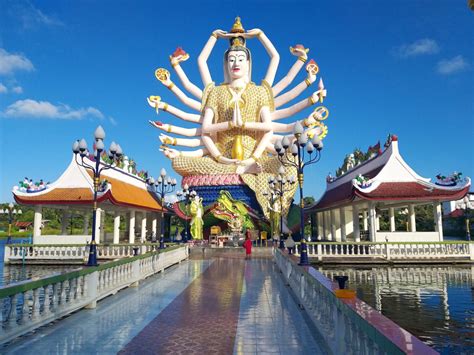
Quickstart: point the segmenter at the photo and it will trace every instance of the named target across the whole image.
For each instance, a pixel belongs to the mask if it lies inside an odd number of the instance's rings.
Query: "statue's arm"
[[[193,137],[202,135],[201,134],[201,129],[199,128],[185,128],[168,124],[165,124],[159,121],[149,121],[150,124],[154,127],[169,133],[173,133],[178,134],[184,136]]]
[[[305,99],[285,109],[277,110],[272,113],[272,120],[276,120],[284,118],[290,117],[298,113],[304,109],[317,103],[320,99],[320,89],[314,93],[307,99]]]
[[[204,145],[207,149],[210,155],[217,161],[221,163],[228,164],[233,163],[237,160],[223,157],[221,153],[215,144],[213,139],[209,135],[209,133],[214,133],[217,131],[212,130],[212,126],[216,126],[216,124],[211,124],[214,117],[214,113],[212,109],[206,108],[203,119],[202,128],[203,134],[201,138]]]
[[[183,138],[176,138],[168,135],[162,134],[160,134],[159,138],[162,143],[166,145],[180,146],[189,147],[198,147],[203,145],[202,140],[197,138],[193,139]]]
[[[274,102],[276,108],[277,108],[289,102],[297,97],[308,87],[316,80],[316,75],[307,74],[309,75],[306,79],[291,90],[277,97],[275,97]]]
[[[244,37],[249,38],[257,37],[260,41],[266,50],[270,58],[270,63],[268,67],[266,75],[264,80],[268,83],[270,87],[272,86],[274,81],[280,60],[280,56],[274,46],[262,30],[258,29],[253,29],[244,34]]]
[[[215,30],[211,35],[200,54],[197,60],[198,62],[198,66],[199,70],[204,86],[206,86],[212,82],[212,78],[210,74],[207,62],[211,52],[217,41],[217,39],[225,35],[225,32],[221,30]]]
[[[202,121],[202,130],[203,134],[211,134],[230,129],[234,127],[233,123],[231,121],[225,122],[216,123],[212,123],[212,121],[214,117],[214,112],[211,108],[206,108],[205,110],[204,117]],[[205,118],[208,117],[213,117],[209,119]]]
[[[170,81],[170,85],[166,85],[168,89],[174,93],[178,98],[180,101],[189,107],[197,111],[200,111],[201,107],[201,103],[195,100],[190,98],[180,89],[172,82]]]
[[[202,157],[208,154],[207,150],[204,148],[199,149],[192,151],[180,151],[176,149],[170,148],[166,146],[162,146],[159,150],[163,152],[163,154],[169,158],[175,158],[179,156],[190,157]]]
[[[155,109],[160,109],[166,112],[168,112],[177,117],[186,121],[197,123],[201,123],[201,116],[197,114],[193,114],[185,112],[174,107],[160,100],[153,99],[157,97],[156,96],[152,96],[148,98],[147,97],[148,104]]]
[[[273,95],[275,97],[287,87],[291,84],[294,79],[306,62],[307,60],[307,54],[309,50],[300,45],[294,47],[290,47],[290,51],[293,55],[298,56],[297,61],[293,65],[285,77],[280,80],[272,89]]]
[[[179,63],[181,62],[172,56],[170,56],[170,61],[181,82],[187,91],[200,100],[201,100],[202,96],[202,90],[200,89],[194,84],[190,81]],[[189,56],[186,57],[189,58]],[[185,60],[180,60],[183,61]]]

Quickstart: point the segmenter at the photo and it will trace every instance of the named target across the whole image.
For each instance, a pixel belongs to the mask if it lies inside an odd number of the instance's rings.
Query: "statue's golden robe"
[[[261,122],[260,112],[263,107],[268,106],[270,111],[274,110],[273,94],[270,87],[264,81],[261,86],[249,83],[242,94],[239,106],[243,122]],[[236,139],[241,140],[241,146],[243,150],[243,160],[251,157],[255,149],[263,136],[264,132],[235,127],[217,133],[214,142],[221,153],[224,157],[231,158]],[[218,174],[236,174],[236,165],[219,163],[211,157],[191,157],[179,156],[172,159],[173,169],[182,176],[187,176],[207,174],[211,175]],[[277,157],[264,153],[258,162],[261,166],[263,172],[256,174],[240,174],[241,178],[255,193],[258,201],[266,217],[270,218],[267,199],[262,193],[269,188],[267,179],[271,175],[276,176],[281,165]],[[232,121],[234,108],[233,96],[227,84],[217,86],[208,85],[204,91],[202,105],[203,111],[207,108],[212,109],[214,113],[214,123],[228,122]],[[292,196],[297,188],[295,184],[290,190],[284,194],[283,209],[283,214],[287,215]],[[285,176],[296,175],[296,169],[287,167]]]

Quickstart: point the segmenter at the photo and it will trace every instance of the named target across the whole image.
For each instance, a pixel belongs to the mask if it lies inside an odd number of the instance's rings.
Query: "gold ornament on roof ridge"
[[[236,17],[235,20],[234,25],[233,23],[232,29],[228,32],[233,33],[245,33],[245,31],[242,25],[240,17]]]

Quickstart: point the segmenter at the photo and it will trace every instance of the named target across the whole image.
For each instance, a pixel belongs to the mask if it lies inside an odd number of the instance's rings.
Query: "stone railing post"
[[[85,276],[85,286],[87,294],[87,299],[91,301],[90,302],[85,308],[89,309],[93,309],[96,308],[97,304],[98,289],[99,285],[98,283],[99,279],[99,273],[100,272],[96,271],[92,273]]]
[[[468,246],[469,250],[470,258],[471,261],[474,261],[474,243],[472,243],[468,242]]]
[[[130,287],[138,287],[139,283],[140,275],[140,260],[137,259],[132,262],[132,280],[134,280],[130,285]]]
[[[318,243],[317,246],[317,257],[318,261],[322,261],[322,247],[320,243]]]
[[[391,259],[390,252],[390,247],[388,243],[386,241],[385,246],[385,256],[386,260],[390,260]]]

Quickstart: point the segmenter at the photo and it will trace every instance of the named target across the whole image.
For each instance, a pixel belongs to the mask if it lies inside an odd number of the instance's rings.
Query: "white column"
[[[410,204],[409,206],[409,210],[410,232],[416,232],[416,222],[415,209],[413,204]]]
[[[359,216],[359,209],[357,205],[353,205],[353,225],[354,235],[354,239],[356,242],[360,242],[360,235]]]
[[[373,243],[376,239],[376,216],[375,205],[373,202],[369,202],[368,219],[369,219],[368,223],[369,231],[369,240]]]
[[[340,223],[341,239],[344,243],[347,239],[346,228],[346,220],[345,209],[346,208],[342,207],[339,209]]]
[[[395,218],[394,209],[395,208],[391,207],[389,209],[390,230],[390,232],[394,232],[396,231],[395,222]]]
[[[435,226],[435,231],[438,232],[439,237],[439,241],[443,241],[443,231],[442,218],[442,214],[441,203],[439,202],[434,202],[433,205],[433,210]]]
[[[369,227],[368,226],[368,213],[367,211],[363,211],[363,227],[364,231],[367,231]]]
[[[41,236],[41,232],[42,214],[42,209],[41,205],[37,205],[35,206],[34,219],[33,240],[33,244],[34,243],[36,238]]]
[[[352,211],[348,208],[344,208],[345,218],[346,226],[345,224],[346,233],[346,237],[354,232],[353,227],[353,218]]]
[[[100,243],[101,235],[101,220],[102,215],[101,211],[103,211],[99,208],[97,208],[96,215],[96,220],[95,237],[95,241],[98,245]]]
[[[322,236],[323,240],[327,240],[328,239],[327,226],[326,211],[323,211],[321,212],[322,216],[321,215],[323,230],[323,234]]]
[[[135,242],[135,212],[133,209],[131,212],[130,210],[129,225],[129,242],[130,244],[134,244]]]
[[[152,233],[156,234],[155,235],[156,237],[157,233],[157,217],[156,213],[153,213],[152,226]]]
[[[141,238],[140,238],[142,243],[146,240],[146,236],[147,230],[146,226],[147,222],[147,217],[146,212],[143,212],[142,218],[141,221]]]
[[[84,217],[83,222],[84,220],[83,229],[83,233],[84,235],[88,235],[89,233],[89,227],[90,215],[89,211],[86,211],[84,215]]]
[[[332,238],[334,241],[338,241],[337,234],[337,220],[336,211],[335,209],[331,209],[330,211],[331,229]]]
[[[120,213],[119,211],[115,211],[114,221],[113,240],[113,244],[117,244],[119,243],[120,235]]]
[[[67,235],[67,230],[68,224],[70,217],[70,212],[67,210],[62,210],[61,223],[61,235]]]
[[[376,213],[375,225],[376,231],[380,231],[380,216]]]
[[[327,240],[332,241],[334,237],[332,233],[332,228],[331,215],[330,211],[325,211],[326,229],[326,236]]]
[[[318,240],[320,240],[324,239],[324,234],[323,223],[322,212],[317,212],[317,216],[318,230]]]

